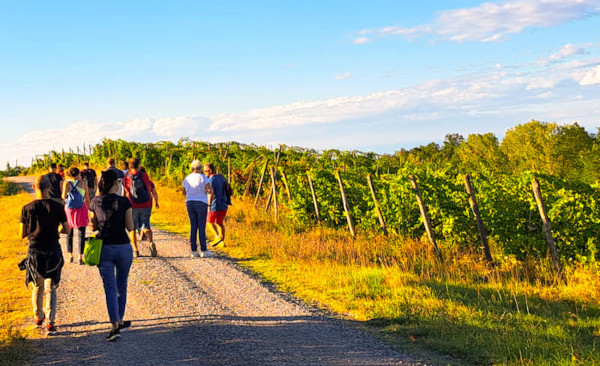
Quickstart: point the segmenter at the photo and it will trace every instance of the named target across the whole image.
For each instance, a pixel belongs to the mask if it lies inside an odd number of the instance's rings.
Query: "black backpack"
[[[142,178],[143,173],[139,171],[137,175],[128,174],[128,176],[132,181],[130,188],[129,188],[131,200],[135,203],[140,204],[148,202],[150,199],[150,193],[149,193],[145,183]]]

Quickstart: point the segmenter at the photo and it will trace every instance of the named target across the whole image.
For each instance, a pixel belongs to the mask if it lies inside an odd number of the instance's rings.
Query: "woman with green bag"
[[[103,282],[108,312],[112,328],[106,340],[112,342],[120,337],[120,331],[130,326],[132,322],[123,320],[127,301],[127,287],[129,272],[133,258],[133,253],[128,233],[133,230],[132,206],[128,199],[116,194],[122,182],[114,171],[102,171],[99,183],[99,196],[94,197],[90,205],[91,217],[93,229],[99,231],[96,237],[103,240],[100,260],[98,266],[99,272]]]

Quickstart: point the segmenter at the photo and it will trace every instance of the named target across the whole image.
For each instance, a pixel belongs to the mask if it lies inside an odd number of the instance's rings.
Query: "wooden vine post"
[[[231,162],[230,157],[227,158],[228,164],[228,177],[227,179],[230,184],[231,184]]]
[[[465,186],[467,194],[469,198],[469,202],[473,213],[475,217],[476,223],[484,250],[485,257],[488,262],[493,262],[493,260],[489,246],[488,241],[487,235],[480,213],[474,192],[472,186],[470,174],[466,174],[464,177]]]
[[[251,165],[249,173],[247,177],[246,187],[245,188],[243,196],[245,197],[249,195],[252,182],[253,174],[254,170],[254,166],[252,165]]]
[[[281,168],[282,182],[283,182],[286,193],[288,200],[288,202],[291,201],[291,194],[290,189],[288,183],[287,175],[286,175],[284,170],[282,169]]]
[[[340,187],[345,215],[347,219],[349,229],[351,234],[354,239],[355,236],[355,230],[354,225],[352,219],[350,215],[348,202],[347,201],[347,197],[344,190],[343,183],[339,170],[337,170],[336,173],[336,177],[338,181]]]
[[[380,207],[372,181],[372,179],[371,174],[367,174],[367,182],[373,199],[378,216],[379,222],[383,232],[386,237],[388,233],[385,221]]]
[[[275,171],[274,167],[270,167],[270,173],[271,177],[272,189],[273,204],[275,221],[277,222],[278,218],[278,206],[277,197],[276,182],[276,178]]]
[[[427,211],[427,209],[424,203],[417,183],[414,175],[408,175],[411,182],[413,190],[414,190],[416,195],[417,201],[422,217],[424,221],[425,228],[429,239],[432,244],[437,255],[441,258],[442,256],[441,252],[437,244],[432,226]]]
[[[254,208],[256,208],[260,194],[265,175],[268,167],[268,160],[266,160],[263,169],[259,183],[259,185],[257,191],[257,192],[254,203]]]
[[[533,191],[537,204],[540,215],[543,225],[543,231],[544,231],[556,272],[559,277],[562,278],[562,269],[560,263],[557,249],[552,234],[549,220],[547,215],[547,211],[544,203],[541,196],[541,192],[537,178],[534,176],[532,179],[532,185]]]
[[[281,146],[280,144],[279,149],[276,155],[275,162],[275,174],[277,173],[277,169],[279,165],[282,149],[282,144]],[[270,191],[267,199],[266,210],[267,211],[269,210],[272,198],[273,192],[274,191]]]
[[[321,227],[322,226],[317,198],[316,195],[311,177],[309,172],[307,172],[307,175],[313,201],[317,220],[317,221]]]

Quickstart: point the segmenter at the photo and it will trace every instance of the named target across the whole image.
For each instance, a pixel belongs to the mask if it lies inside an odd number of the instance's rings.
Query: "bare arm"
[[[61,228],[60,233],[63,233],[68,235],[71,231],[70,225],[69,227],[67,220],[66,222],[61,223]]]
[[[214,192],[210,183],[208,183],[205,185],[205,189],[207,193],[208,199],[208,210],[209,212],[214,198]]]
[[[127,231],[131,232],[134,230],[134,226],[132,214],[132,208],[130,208],[126,210],[125,215],[125,227],[127,230]]]
[[[92,211],[90,211],[90,220],[92,224],[92,230],[94,231],[98,230],[98,223],[97,218],[94,212]]]
[[[62,192],[61,196],[63,200],[66,199],[67,193],[66,189],[67,187],[67,183],[68,183],[66,179],[64,180],[63,181],[62,188]]]
[[[81,181],[77,184],[83,184],[83,187],[85,191],[84,200],[84,201],[89,208],[90,203],[89,194],[89,192],[88,185]]]
[[[155,204],[155,208],[159,209],[158,195],[155,187],[153,185],[152,191],[151,189],[151,194]]]
[[[27,235],[25,231],[25,227],[23,223],[20,223],[19,232],[20,239],[21,238],[25,238]]]

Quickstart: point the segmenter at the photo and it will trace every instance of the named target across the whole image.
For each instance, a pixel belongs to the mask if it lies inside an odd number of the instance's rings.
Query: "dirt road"
[[[57,336],[31,340],[36,351],[29,363],[33,365],[49,364],[72,365],[90,364],[101,365],[399,365],[422,365],[416,361],[345,322],[325,316],[319,311],[287,295],[272,291],[255,277],[240,269],[234,260],[224,256],[189,259],[189,246],[185,238],[157,230],[155,234],[159,257],[153,258],[147,256],[135,259],[130,274],[126,318],[133,322],[132,329],[123,333],[121,339],[112,343],[103,340],[109,330],[108,318],[100,276],[96,267],[67,263],[63,270],[63,277],[58,293]],[[30,185],[31,178],[21,178],[11,180]],[[142,255],[150,255],[144,242]],[[64,237],[61,241],[65,252]]]

